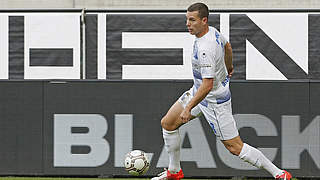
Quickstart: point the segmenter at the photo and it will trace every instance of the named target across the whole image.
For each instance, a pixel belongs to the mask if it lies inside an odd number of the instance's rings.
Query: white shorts
[[[203,114],[216,136],[221,140],[228,140],[233,138],[239,135],[235,120],[234,119],[232,114],[231,99],[221,104],[208,103],[207,107],[201,104],[200,103],[191,110],[191,115],[195,117],[199,117],[202,113]],[[183,94],[179,99],[178,101],[185,107],[189,102],[192,98],[192,94],[190,90],[183,93]]]

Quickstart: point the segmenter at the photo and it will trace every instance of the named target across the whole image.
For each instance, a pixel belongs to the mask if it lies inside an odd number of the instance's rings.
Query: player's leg
[[[222,140],[222,142],[227,149],[234,155],[238,156],[241,159],[245,161],[258,168],[262,168],[266,170],[275,177],[282,174],[283,172],[282,170],[277,167],[267,158],[264,155],[261,151],[247,144],[242,142],[240,135],[236,137],[228,140]]]
[[[242,142],[240,135],[236,137],[228,140],[222,140],[222,142],[227,149],[234,155],[238,156],[241,159],[245,161],[258,168],[262,168],[268,171],[274,177],[278,179],[282,176],[286,176],[286,179],[289,180],[291,177],[290,173],[280,169],[277,167],[267,158],[265,156],[261,151],[247,144]]]
[[[243,143],[238,133],[235,121],[232,115],[231,100],[230,101],[220,104],[213,106],[215,118],[212,119],[216,120],[214,122],[218,127],[219,137],[222,142],[229,152],[243,160],[258,168],[262,168],[266,170],[276,178],[281,176],[282,174],[286,175],[288,180],[291,178],[291,175],[285,171],[282,170],[277,167],[267,158],[264,155],[261,151],[245,143]]]
[[[165,147],[168,153],[169,158],[169,162],[168,171],[161,173],[158,177],[152,178],[153,180],[172,179],[180,179],[184,176],[180,166],[180,144],[181,144],[180,140],[179,127],[183,124],[179,117],[185,106],[189,101],[192,98],[190,93],[187,91],[173,104],[161,121],[161,125],[163,130],[163,137],[165,145]],[[198,115],[200,111],[195,108],[192,111],[192,115],[196,114]],[[193,118],[195,117],[194,115]]]
[[[158,175],[157,177],[154,177],[150,180],[160,180],[175,179],[179,179],[183,178],[183,174],[180,165],[180,136],[178,127],[182,126],[182,121],[179,121],[179,116],[182,111],[183,111],[183,107],[181,103],[177,100],[171,107],[168,111],[166,115],[161,119],[161,123],[164,142],[164,145],[169,157],[169,163],[168,170],[166,170]],[[182,175],[181,178],[173,176],[177,176],[180,171]]]
[[[169,156],[169,164],[168,169],[171,173],[175,173],[179,172],[181,168],[180,165],[180,136],[178,127],[182,126],[182,121],[179,120],[179,116],[182,111],[183,111],[183,106],[179,103],[181,102],[177,101],[172,106],[164,117],[162,118],[161,123],[163,135],[164,143],[166,149]]]
[[[173,173],[179,172],[181,170],[180,163],[180,144],[181,144],[180,140],[179,127],[184,124],[183,123],[179,117],[181,113],[186,105],[190,100],[192,97],[189,91],[187,91],[173,104],[161,121],[161,125],[163,129],[163,137],[165,145],[165,147],[169,155],[169,165],[168,170]],[[196,114],[198,117],[200,113],[200,109],[198,107],[194,107],[191,112],[192,116],[192,119],[196,117]]]

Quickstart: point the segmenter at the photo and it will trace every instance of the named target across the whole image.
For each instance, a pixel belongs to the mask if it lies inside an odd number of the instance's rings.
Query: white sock
[[[245,143],[244,143],[241,151],[239,157],[240,158],[245,161],[249,163],[258,168],[262,168],[268,171],[274,177],[276,177],[278,175],[282,174],[282,170],[277,167],[268,159],[264,156],[262,152],[255,148]]]
[[[164,129],[163,130],[163,137],[165,145],[166,150],[167,150],[169,157],[169,164],[168,169],[171,173],[175,173],[179,172],[181,168],[180,165],[180,138],[179,129],[172,131],[168,131]]]

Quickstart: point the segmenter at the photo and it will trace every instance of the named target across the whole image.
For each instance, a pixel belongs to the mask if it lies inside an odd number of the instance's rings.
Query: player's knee
[[[166,123],[167,125],[165,118],[162,118],[161,120],[161,124],[162,128],[166,129],[166,125],[167,127]]]
[[[167,118],[165,117],[163,117],[161,121],[161,124],[162,128],[168,131],[172,131],[176,129],[177,128],[173,125],[175,124],[169,123],[169,122]]]
[[[235,146],[231,145],[227,147],[226,147],[229,151],[230,153],[236,156],[240,156],[239,155],[241,151],[241,147],[239,146]]]

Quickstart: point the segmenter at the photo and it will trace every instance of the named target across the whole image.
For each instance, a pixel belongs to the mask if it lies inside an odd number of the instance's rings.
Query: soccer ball
[[[150,163],[146,155],[146,153],[140,150],[134,150],[126,154],[124,164],[125,168],[128,172],[128,173],[132,175],[137,176],[145,174],[148,170],[150,165]]]

